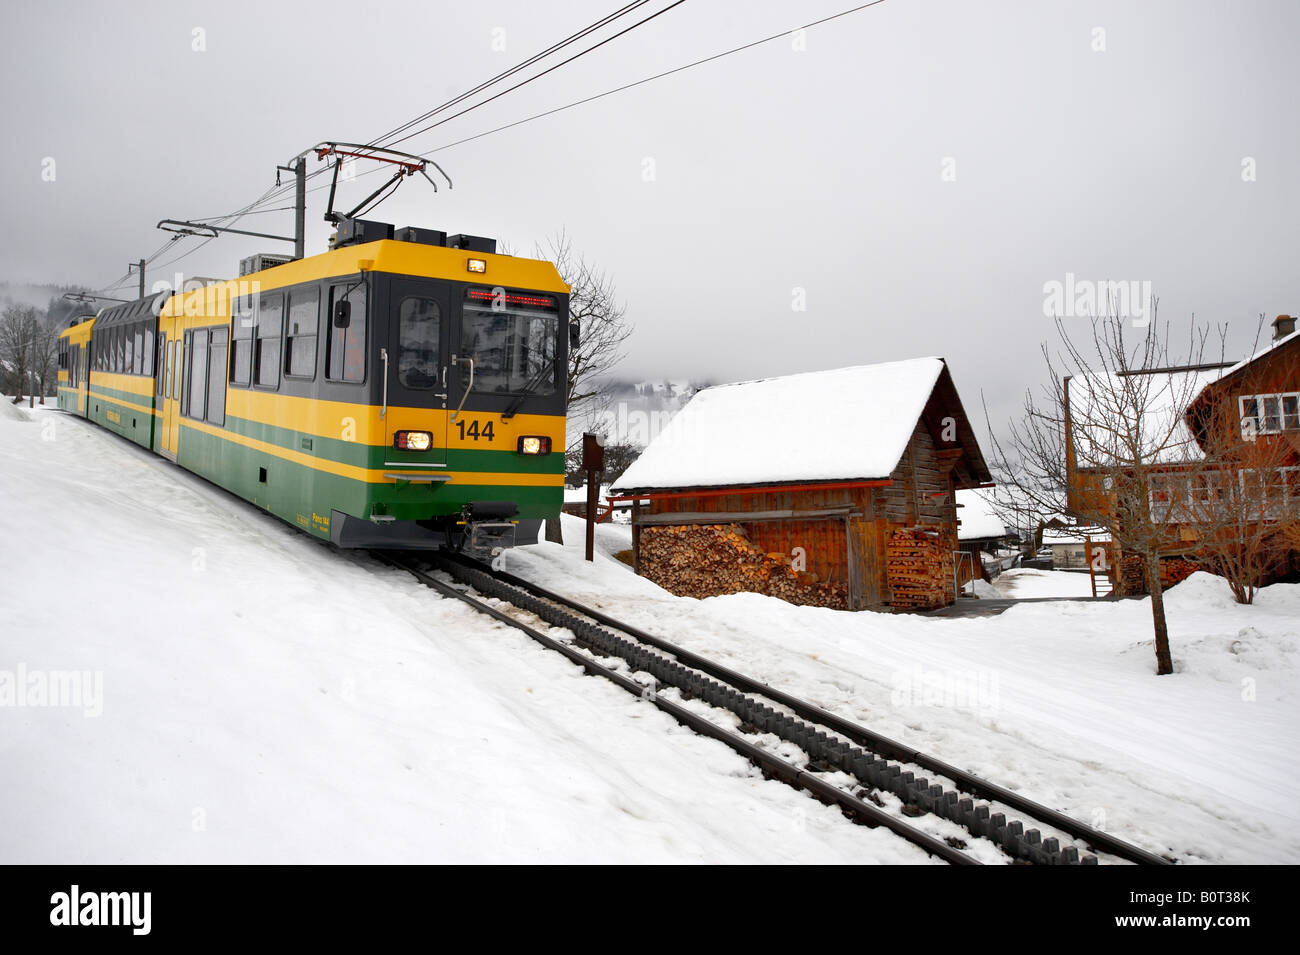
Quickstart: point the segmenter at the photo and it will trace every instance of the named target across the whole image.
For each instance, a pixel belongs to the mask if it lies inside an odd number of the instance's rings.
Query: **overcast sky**
[[[933,354],[947,358],[969,410],[977,415],[981,388],[1000,416],[1043,374],[1037,347],[1053,330],[1044,312],[1044,283],[1077,279],[1150,281],[1163,318],[1229,322],[1236,350],[1249,348],[1257,314],[1300,311],[1297,227],[1300,208],[1300,2],[1106,2],[889,0],[840,20],[638,88],[435,154],[456,184],[450,192],[411,180],[373,216],[389,221],[499,237],[518,251],[563,228],[583,254],[613,275],[637,328],[622,372],[631,377],[704,377],[721,381]],[[176,2],[76,3],[55,1],[0,9],[3,132],[0,279],[108,285],[165,241],[156,220],[217,216],[249,203],[272,185],[276,165],[321,139],[367,141],[594,21],[616,2]],[[839,11],[852,0],[750,3],[691,0],[574,64],[402,146],[420,152]],[[157,259],[155,274],[234,275],[240,256],[286,246],[228,236],[169,266],[168,259],[199,244],[187,239]],[[324,192],[310,194],[308,254],[325,248]],[[289,211],[245,217],[242,228],[291,232]],[[380,181],[373,175],[349,184],[340,202],[357,201]]]

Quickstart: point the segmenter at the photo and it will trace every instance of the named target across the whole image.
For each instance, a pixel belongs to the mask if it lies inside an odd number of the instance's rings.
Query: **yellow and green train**
[[[559,514],[563,491],[568,350],[577,338],[568,316],[568,288],[552,263],[497,254],[494,240],[353,220],[338,235],[370,240],[342,242],[328,252],[254,271],[233,280],[109,307],[61,332],[58,406],[114,431],[320,538],[342,547],[430,548],[448,545],[478,550],[534,540],[542,520]]]

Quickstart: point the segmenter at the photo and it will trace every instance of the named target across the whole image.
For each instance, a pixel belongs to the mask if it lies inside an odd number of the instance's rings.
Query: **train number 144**
[[[477,442],[480,438],[490,441],[494,438],[493,422],[489,421],[481,426],[477,419],[467,423],[463,420],[456,423],[460,433],[460,440],[469,438]]]

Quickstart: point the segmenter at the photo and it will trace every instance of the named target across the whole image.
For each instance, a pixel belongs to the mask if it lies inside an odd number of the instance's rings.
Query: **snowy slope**
[[[51,411],[0,412],[0,511],[9,562],[0,582],[0,676],[60,670],[102,674],[102,716],[78,707],[0,706],[6,784],[0,796],[0,862],[470,861],[829,862],[929,862],[928,857],[888,834],[851,825],[833,810],[758,776],[749,764],[717,743],[693,735],[653,708],[547,652],[521,635],[360,556],[341,555],[173,466],[94,427]]]

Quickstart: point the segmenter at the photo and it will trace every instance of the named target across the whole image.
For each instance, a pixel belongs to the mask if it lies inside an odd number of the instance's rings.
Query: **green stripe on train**
[[[556,515],[562,502],[563,488],[456,483],[430,484],[386,482],[373,484],[319,470],[204,432],[182,427],[179,443],[178,464],[281,518],[326,539],[329,535],[326,523],[332,509],[363,519],[379,513],[401,520],[422,520],[459,513],[465,504],[478,500],[511,500],[518,504],[520,518],[543,518]]]

